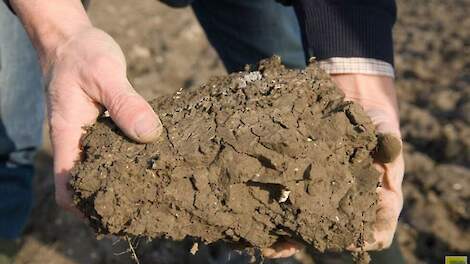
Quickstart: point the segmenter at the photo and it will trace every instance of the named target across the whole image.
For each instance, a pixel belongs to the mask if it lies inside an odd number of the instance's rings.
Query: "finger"
[[[376,250],[381,250],[390,246],[392,242],[397,227],[399,215],[403,205],[403,199],[401,189],[401,182],[403,175],[404,165],[402,154],[396,160],[388,164],[376,163],[374,164],[381,174],[381,186],[376,189],[379,197],[379,208],[377,212],[376,220],[373,227],[374,242],[366,241],[363,247],[359,247],[355,245],[350,245],[347,249],[354,252]]]
[[[399,213],[396,208],[392,205],[387,208],[387,207],[380,208],[378,212],[377,211],[377,216],[374,235],[375,241],[372,243],[366,243],[364,248],[366,251],[373,250],[381,250],[387,248],[391,245],[396,229],[398,222],[398,217]]]
[[[82,212],[76,207],[75,207],[74,203],[72,199],[72,193],[69,191],[63,191],[63,189],[57,189],[55,192],[55,199],[57,204],[63,209],[71,213],[76,217],[82,220],[86,220],[86,218]]]
[[[271,258],[275,253],[276,255],[277,251],[275,249],[271,248],[266,248],[262,250],[262,253],[264,257]]]
[[[264,249],[262,252],[264,257],[271,258],[285,258],[290,257],[294,255],[298,252],[300,251],[303,246],[300,244],[294,241],[288,240],[290,241],[284,242],[276,242],[272,247]]]
[[[272,257],[274,258],[286,258],[294,256],[294,255],[300,250],[293,247],[292,248],[288,248],[283,250],[276,255]]]
[[[69,123],[70,124],[56,120],[61,117],[56,117],[57,113],[52,113],[50,124],[50,133],[54,156],[54,169],[56,201],[61,207],[76,214],[78,213],[73,204],[72,198],[72,194],[69,187],[70,177],[70,173],[69,173],[75,162],[78,158],[80,153],[79,144],[80,139],[83,132],[82,125]]]
[[[102,101],[114,122],[122,129],[125,134],[137,142],[148,143],[156,140],[162,131],[162,125],[158,117],[149,104],[138,94],[134,90],[128,81],[126,80],[121,83],[113,83],[114,87],[109,89],[104,89]]]
[[[54,161],[55,192],[58,205],[77,214],[78,212],[73,205],[72,199],[72,195],[69,189],[70,174],[69,173],[80,153],[79,143],[83,132],[83,126],[92,124],[95,120],[99,113],[99,107],[92,103],[86,95],[80,92],[79,87],[71,87],[68,80],[56,80],[51,82],[47,99],[48,111],[48,118]]]
[[[286,248],[275,252],[275,253],[269,256],[264,256],[266,257],[274,259],[281,258],[287,258],[293,256],[295,253],[296,252],[295,249],[290,248]]]
[[[293,248],[285,248],[279,251],[270,258],[287,258],[292,256],[296,253],[295,252]]]
[[[379,171],[383,171],[381,178],[381,187],[387,190],[392,192],[396,195],[399,195],[403,192],[401,191],[404,172],[404,158],[401,153],[393,162],[385,164],[379,163],[375,163],[376,167],[382,167]]]
[[[392,243],[394,236],[394,231],[393,233],[387,232],[381,232],[374,235],[378,238],[375,242],[371,243],[366,242],[363,247],[358,247],[354,245],[348,246],[347,250],[352,252],[373,251],[378,251],[386,249],[390,247]]]
[[[384,186],[378,188],[379,202],[380,207],[377,211],[376,220],[373,227],[374,242],[366,241],[364,247],[359,247],[355,245],[351,245],[346,249],[356,252],[366,250],[366,251],[373,250],[381,250],[390,246],[392,242],[397,227],[399,215],[403,204],[403,200],[401,192],[397,192]]]

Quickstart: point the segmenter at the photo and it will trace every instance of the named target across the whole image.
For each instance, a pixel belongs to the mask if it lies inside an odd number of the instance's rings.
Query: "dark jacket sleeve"
[[[315,57],[319,60],[335,57],[358,57],[379,59],[387,62],[393,65],[393,52],[392,29],[396,19],[396,5],[394,0],[292,0],[297,15],[302,32],[302,39],[307,58]]]

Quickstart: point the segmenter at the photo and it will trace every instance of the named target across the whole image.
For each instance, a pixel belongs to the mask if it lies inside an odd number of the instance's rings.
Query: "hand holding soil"
[[[156,143],[144,145],[136,144],[123,136],[110,119],[103,118],[88,130],[82,141],[83,159],[72,171],[75,202],[82,212],[86,215],[97,232],[103,234],[132,235],[181,239],[187,236],[198,237],[208,243],[222,239],[246,247],[267,248],[280,239],[288,238],[311,245],[318,250],[343,250],[352,245],[361,248],[374,242],[374,226],[378,204],[377,188],[380,174],[374,167],[372,156],[377,142],[373,123],[359,105],[344,101],[344,94],[338,90],[326,74],[313,64],[304,71],[284,69],[278,57],[261,62],[257,71],[237,73],[213,79],[201,87],[179,92],[171,98],[160,98],[151,104],[160,114],[164,129],[162,136]]]
[[[470,213],[468,206],[470,199],[470,70],[470,49],[466,49],[470,36],[468,11],[470,7],[470,1],[451,2],[430,0],[417,2],[398,0],[398,20],[394,29],[396,89],[399,97],[404,156],[407,165],[403,187],[405,202],[396,236],[396,243],[402,251],[407,263],[440,263],[446,254],[467,255],[470,250]],[[173,10],[149,0],[135,1],[113,0],[93,1],[89,13],[95,25],[110,33],[122,47],[127,59],[129,77],[135,85],[138,92],[146,98],[153,98],[175,92],[175,88],[201,84],[211,76],[223,74],[224,70],[215,51],[211,49],[191,10]],[[109,239],[97,240],[83,225],[82,221],[74,219],[55,206],[48,167],[53,165],[49,158],[50,148],[46,142],[45,148],[39,153],[39,167],[35,187],[38,201],[33,210],[33,216],[27,228],[25,248],[17,259],[18,263],[41,263],[60,262],[67,258],[67,262],[86,263],[129,264],[129,257],[115,254],[122,251],[111,247]],[[151,243],[142,243],[147,239],[137,239],[141,242],[137,248],[141,262],[199,263],[204,264],[215,259],[211,254],[215,251],[228,253],[217,245],[206,247],[199,242],[199,252],[194,256],[189,253],[192,244],[189,239],[182,242],[167,240],[155,240]],[[311,258],[325,262],[333,257],[315,253]],[[42,12],[39,17],[48,19],[54,16]],[[28,1],[23,1],[27,6],[36,7]],[[127,241],[121,241],[123,248],[127,248]],[[294,258],[305,255],[303,251]],[[293,258],[286,261],[296,263]],[[364,91],[371,90],[367,85]]]
[[[47,99],[49,114],[49,123],[54,156],[54,166],[56,193],[56,199],[59,205],[66,209],[74,211],[71,195],[67,187],[70,177],[69,172],[80,153],[79,146],[79,141],[83,131],[83,127],[93,124],[100,113],[106,107],[114,121],[129,137],[139,142],[149,142],[155,139],[161,132],[161,126],[160,122],[150,106],[141,96],[136,93],[126,78],[126,65],[124,57],[120,48],[109,35],[97,29],[91,27],[82,30],[65,41],[48,58],[42,58],[49,63],[44,66],[48,82]]]
[[[379,198],[379,202],[376,222],[374,226],[374,234],[375,242],[371,244],[366,243],[364,250],[380,250],[389,247],[392,241],[398,222],[398,218],[403,205],[402,184],[404,172],[404,163],[401,144],[401,136],[399,124],[399,118],[396,91],[392,79],[388,77],[361,75],[344,75],[332,76],[335,83],[342,89],[346,96],[346,99],[356,102],[361,105],[376,127],[378,135],[378,145],[373,155],[375,161],[376,167],[381,173],[381,184],[378,189]]]
[[[392,242],[398,223],[398,218],[403,205],[403,197],[401,188],[404,172],[404,164],[400,136],[397,101],[394,87],[392,79],[387,77],[353,74],[332,75],[332,79],[345,94],[347,100],[354,101],[361,105],[372,120],[376,127],[378,133],[377,138],[377,146],[373,154],[377,169],[381,174],[381,184],[378,189],[379,200],[377,214],[377,219],[374,225],[374,237],[375,241],[372,243],[365,243],[363,249],[353,245],[347,249],[353,251],[367,250],[381,250],[390,246]],[[278,243],[273,247],[263,250],[266,257],[287,257],[292,255],[302,247],[297,243],[288,242],[284,243]]]

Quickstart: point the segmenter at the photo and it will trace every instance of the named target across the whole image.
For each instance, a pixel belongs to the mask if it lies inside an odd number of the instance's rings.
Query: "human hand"
[[[390,77],[355,74],[339,74],[332,76],[332,79],[345,94],[347,100],[356,102],[360,104],[371,118],[376,127],[378,133],[382,134],[393,135],[401,144],[401,136],[399,126],[399,118],[397,100],[393,81]],[[374,242],[365,244],[364,248],[359,248],[353,245],[347,249],[355,252],[363,250],[368,251],[385,249],[391,245],[397,226],[398,220],[403,204],[403,198],[401,186],[404,173],[404,161],[402,152],[400,149],[398,156],[391,161],[387,163],[375,161],[376,168],[381,172],[381,186],[377,188],[379,199],[376,222],[374,226]],[[264,257],[272,258],[283,258],[291,256],[301,249],[300,244],[290,242],[276,243],[273,247],[263,250]]]
[[[56,194],[56,201],[61,207],[74,212],[79,212],[73,207],[71,194],[68,188],[69,180],[69,172],[78,158],[80,153],[79,142],[85,127],[94,123],[100,113],[106,109],[116,124],[132,139],[139,142],[150,142],[156,139],[161,132],[162,126],[157,116],[147,102],[139,95],[135,91],[126,76],[126,64],[124,56],[118,44],[108,35],[102,31],[90,26],[82,29],[62,42],[57,46],[53,52],[48,52],[46,58],[41,58],[47,87],[47,102],[49,126],[54,158],[54,167]]]
[[[401,136],[399,124],[399,116],[397,100],[393,79],[389,77],[368,75],[351,74],[335,75],[333,79],[344,92],[346,96],[346,100],[354,101],[360,104],[371,118],[376,127],[377,133],[392,135],[401,145]],[[401,148],[397,157],[385,163],[378,160],[375,161],[376,168],[381,172],[381,186],[377,188],[379,199],[376,221],[374,227],[374,242],[365,244],[364,248],[358,248],[352,245],[348,250],[355,251],[365,250],[366,251],[387,249],[391,244],[397,227],[399,215],[402,209],[403,203],[402,184],[404,173],[404,160]]]

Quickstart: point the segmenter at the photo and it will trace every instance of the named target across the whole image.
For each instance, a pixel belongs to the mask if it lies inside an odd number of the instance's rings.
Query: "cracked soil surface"
[[[146,145],[133,143],[123,136],[109,118],[103,118],[88,130],[82,141],[83,159],[73,170],[73,187],[76,203],[88,218],[98,233],[182,239],[187,236],[200,238],[207,243],[223,240],[245,247],[265,248],[280,239],[288,237],[312,245],[319,250],[341,250],[352,244],[360,246],[365,241],[372,241],[371,230],[375,217],[379,176],[372,163],[371,153],[375,148],[377,140],[372,122],[357,104],[345,101],[342,92],[336,88],[327,75],[312,63],[305,71],[289,70],[283,67],[278,57],[260,62],[258,69],[214,78],[202,86],[179,91],[172,96],[158,98],[151,103],[161,118],[164,128],[161,138],[156,143]]]

